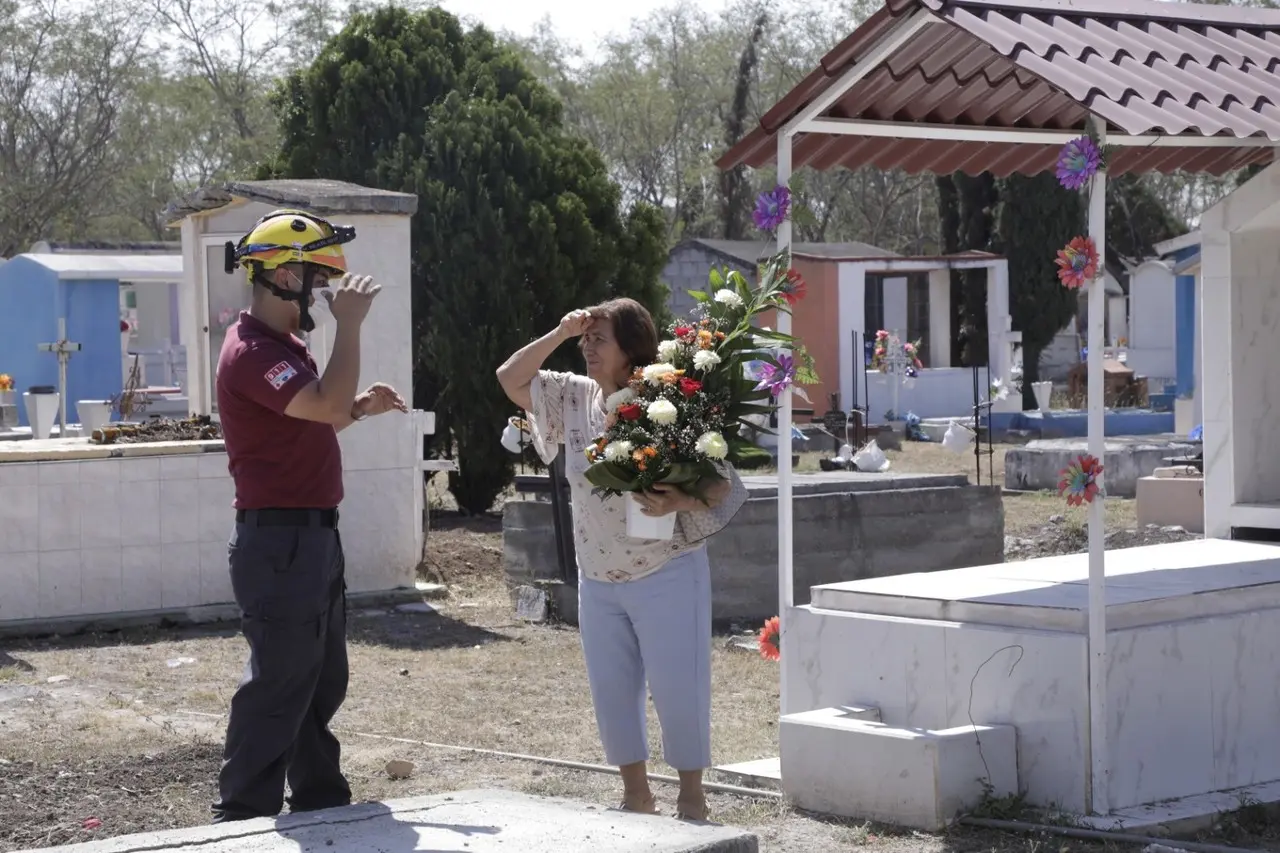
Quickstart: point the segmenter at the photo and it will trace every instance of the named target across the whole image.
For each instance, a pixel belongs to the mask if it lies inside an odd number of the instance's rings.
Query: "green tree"
[[[494,379],[493,370],[510,353],[549,328],[568,310],[615,296],[628,295],[657,311],[665,301],[665,290],[656,279],[668,252],[662,214],[637,204],[627,216],[620,211],[621,194],[596,150],[564,127],[560,101],[525,68],[515,53],[482,27],[466,30],[456,18],[439,8],[417,13],[394,7],[356,15],[307,68],[288,76],[279,99],[283,140],[279,156],[264,172],[284,176],[341,179],[419,195],[419,206],[412,229],[414,315],[419,338],[415,365],[416,405],[433,407],[455,442],[461,470],[450,476],[450,489],[464,512],[484,512],[510,481],[513,460],[499,445],[500,430],[511,408]],[[571,352],[561,351],[559,365],[571,365]]]
[[[1035,407],[1031,383],[1039,380],[1038,367],[1040,354],[1075,313],[1078,293],[1063,286],[1057,278],[1056,251],[1083,232],[1086,212],[1084,195],[1062,189],[1053,173],[1046,172],[1034,176],[1012,175],[1001,181],[997,220],[996,251],[1007,257],[1010,288],[1010,310],[1013,328],[1022,331],[1023,351],[1023,397],[1026,405]]]

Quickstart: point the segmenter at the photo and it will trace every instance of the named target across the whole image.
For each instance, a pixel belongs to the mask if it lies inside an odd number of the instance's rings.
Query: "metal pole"
[[[1110,813],[1108,730],[1106,680],[1108,661],[1106,621],[1105,516],[1104,496],[1100,493],[1089,506],[1088,536],[1089,568],[1089,686],[1091,771],[1090,803],[1093,814]],[[1105,279],[1106,173],[1100,169],[1092,179],[1089,198],[1088,229],[1099,256],[1099,275],[1089,286],[1087,379],[1088,383],[1088,448],[1091,455],[1102,461],[1105,457],[1103,342],[1106,306]],[[1105,144],[1105,123],[1094,120],[1099,144]]]
[[[788,391],[781,395],[778,411],[778,483],[777,490],[779,621],[780,646],[784,656],[795,655],[787,649],[786,630],[789,613],[794,604],[793,571],[792,479],[791,438],[792,416],[792,394]],[[777,184],[784,186],[789,185],[792,171],[792,138],[786,132],[779,134],[777,142]],[[789,215],[780,225],[777,232],[777,251],[790,250],[792,239],[792,225]],[[787,673],[789,665],[785,656],[780,667],[780,714],[785,715],[788,707]],[[792,330],[792,319],[789,313],[779,310],[777,314],[777,325],[779,333],[790,334]]]

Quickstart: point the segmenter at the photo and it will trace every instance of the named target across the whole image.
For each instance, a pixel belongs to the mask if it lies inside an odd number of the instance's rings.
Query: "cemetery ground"
[[[421,743],[463,746],[597,764],[602,762],[576,630],[517,621],[503,583],[500,521],[496,516],[463,519],[446,510],[438,511],[430,537],[428,574],[449,589],[427,612],[352,609],[350,633],[351,682],[347,701],[334,724],[344,743],[344,761],[357,801],[396,798],[476,787],[498,787],[585,800],[612,808],[620,797],[617,777]],[[231,624],[0,642],[0,853],[109,836],[206,824],[215,791],[224,713],[244,662],[244,645]],[[855,821],[828,820],[794,811],[774,799],[712,794],[713,820],[757,831],[764,851],[799,853],[863,849],[893,853],[952,851],[1024,853],[1122,849],[1123,845],[958,826],[943,834],[924,834]],[[713,737],[717,763],[777,755],[778,666],[737,645],[729,633],[715,637]],[[1007,541],[1011,559],[1085,550],[1084,509],[1069,510],[1054,493],[1005,496]],[[1280,822],[1266,809],[1246,804],[1197,836],[1201,840],[1280,850]],[[911,444],[889,456],[899,470],[973,472],[973,456],[956,457],[935,446]],[[1107,504],[1113,547],[1180,538],[1176,531],[1135,531],[1132,501],[1116,500]],[[1032,817],[1015,802],[984,803],[983,815],[1008,819]],[[414,764],[409,778],[390,779],[386,765],[395,758]],[[675,789],[655,783],[660,808],[671,813]],[[660,756],[657,722],[650,711],[651,740]],[[799,470],[816,469],[816,459],[805,458]],[[652,771],[672,774],[659,760]]]

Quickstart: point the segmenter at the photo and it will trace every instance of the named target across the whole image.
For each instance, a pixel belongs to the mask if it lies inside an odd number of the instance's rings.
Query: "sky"
[[[440,0],[440,6],[460,17],[471,17],[493,30],[506,30],[516,35],[530,35],[540,20],[549,16],[554,30],[565,40],[575,43],[590,54],[606,35],[625,32],[633,20],[647,17],[651,12],[671,4],[669,0],[524,0]],[[728,4],[723,0],[694,0],[699,7],[711,12],[718,12]]]

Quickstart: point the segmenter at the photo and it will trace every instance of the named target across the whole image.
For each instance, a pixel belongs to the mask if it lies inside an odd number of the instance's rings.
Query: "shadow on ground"
[[[441,650],[476,647],[496,642],[511,642],[512,637],[489,628],[469,624],[437,612],[427,613],[407,613],[393,612],[388,614],[363,617],[354,612],[348,624],[348,642],[380,646],[392,649],[414,651]]]

